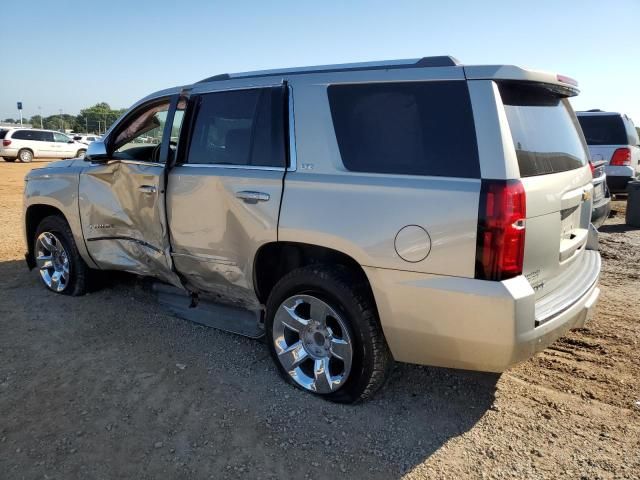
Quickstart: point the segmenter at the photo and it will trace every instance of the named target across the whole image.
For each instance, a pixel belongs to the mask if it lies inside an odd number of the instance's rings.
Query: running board
[[[176,316],[199,324],[255,339],[261,338],[264,334],[261,319],[261,312],[248,310],[237,307],[222,304],[201,298],[197,302],[197,306],[191,308],[192,298],[184,290],[161,283],[154,283],[152,287],[160,304],[166,307]]]

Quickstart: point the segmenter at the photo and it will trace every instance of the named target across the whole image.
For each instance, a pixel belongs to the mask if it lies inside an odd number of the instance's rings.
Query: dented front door
[[[128,271],[139,274],[159,277],[174,284],[176,280],[171,268],[164,208],[164,166],[125,161],[115,161],[104,164],[91,165],[80,177],[80,212],[84,235],[88,251],[96,263],[102,268]]]
[[[124,122],[121,132],[115,131],[108,142],[107,151],[113,150],[106,162],[92,163],[81,173],[79,187],[79,205],[83,232],[87,248],[94,261],[103,269],[121,270],[157,278],[177,286],[182,285],[172,267],[165,209],[165,166],[171,132],[171,128],[166,128],[167,120],[173,121],[173,114],[169,115],[171,101],[167,98],[164,104],[156,102]],[[175,109],[175,99],[171,105]]]

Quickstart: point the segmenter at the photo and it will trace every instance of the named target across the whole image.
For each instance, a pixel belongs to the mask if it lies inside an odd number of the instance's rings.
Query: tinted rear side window
[[[43,141],[52,142],[54,137],[52,132],[41,131],[33,130],[18,130],[13,133],[12,136],[13,139],[22,140],[39,141]]]
[[[521,177],[527,177],[562,172],[579,168],[586,164],[588,157],[587,150],[579,132],[579,125],[566,98],[562,97],[541,85],[516,83],[502,83],[499,87],[517,156]]]
[[[328,88],[328,92],[334,127],[343,163],[348,170],[361,172],[479,178],[480,172],[473,117],[467,85],[464,81],[400,83],[332,85]]]
[[[589,145],[626,145],[628,141],[624,123],[622,119],[619,115],[582,115],[578,117],[586,140]]]
[[[38,132],[34,132],[34,139],[37,140],[42,141],[53,142],[54,140],[54,136],[53,132],[49,132],[39,131]]]
[[[0,139],[4,139],[5,135],[6,137],[7,131],[7,130],[0,130]]]
[[[638,145],[640,142],[636,128],[633,122],[630,118],[626,118],[624,122],[627,134],[628,142],[629,145]]]
[[[187,156],[187,163],[196,164],[239,165],[281,167],[285,167],[284,130],[284,103],[283,88],[270,88],[232,91],[204,94],[200,97],[192,132],[191,142]]]
[[[33,132],[30,132],[26,130],[18,130],[13,133],[12,136],[13,139],[24,140],[32,140],[33,138]]]

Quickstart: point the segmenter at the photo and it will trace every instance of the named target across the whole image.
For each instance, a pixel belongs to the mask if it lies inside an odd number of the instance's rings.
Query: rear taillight
[[[3,139],[2,142],[3,147],[6,147],[10,145],[11,144],[11,140],[7,139]]]
[[[524,253],[526,209],[526,197],[522,183],[517,180],[482,180],[478,219],[475,278],[487,280],[503,280],[517,276],[522,273]]]
[[[589,160],[589,166],[591,171],[592,177],[593,179],[595,176],[595,167],[591,160]]]
[[[619,148],[615,150],[612,156],[610,163],[611,166],[631,166],[631,153],[630,149],[625,147],[626,148]]]

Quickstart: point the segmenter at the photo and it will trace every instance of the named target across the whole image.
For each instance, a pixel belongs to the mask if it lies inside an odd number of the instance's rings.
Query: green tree
[[[28,122],[29,123],[31,124],[33,128],[40,128],[41,124],[41,119],[42,119],[41,115],[35,115],[31,117]]]
[[[16,120],[12,118],[7,118],[3,121],[6,123],[16,123]]]
[[[81,110],[75,121],[78,131],[100,132],[101,133],[105,131],[127,110],[125,109],[112,109],[109,104],[105,102],[101,102],[96,104],[93,106]]]

